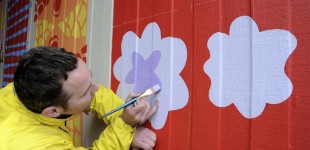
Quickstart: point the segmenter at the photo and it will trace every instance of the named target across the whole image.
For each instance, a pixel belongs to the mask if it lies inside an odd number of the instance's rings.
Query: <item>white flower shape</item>
[[[153,128],[160,129],[164,126],[169,111],[183,108],[187,104],[189,96],[188,89],[184,81],[180,75],[180,73],[183,69],[185,65],[187,57],[187,51],[186,46],[181,39],[171,37],[161,38],[161,32],[157,23],[151,23],[146,26],[140,39],[134,32],[128,31],[123,37],[121,48],[121,57],[117,59],[113,67],[114,76],[120,83],[116,93],[122,98],[125,99],[128,95],[128,93],[132,91],[140,93],[156,84],[160,85],[161,89],[160,93],[156,96],[159,101],[159,105],[156,113],[151,117],[150,121]],[[152,104],[155,97],[150,97],[149,99]]]
[[[279,29],[268,30],[260,32],[256,23],[251,17],[245,16],[241,16],[234,20],[230,27],[229,35],[218,32],[212,35],[208,41],[208,48],[210,52],[210,58],[204,65],[204,71],[211,79],[211,85],[209,93],[209,97],[213,104],[219,107],[225,107],[233,103],[242,115],[247,118],[254,118],[259,116],[263,111],[267,103],[272,104],[279,104],[288,98],[291,94],[293,89],[293,85],[285,73],[284,67],[289,55],[293,52],[297,45],[297,40],[294,35],[288,31]]]

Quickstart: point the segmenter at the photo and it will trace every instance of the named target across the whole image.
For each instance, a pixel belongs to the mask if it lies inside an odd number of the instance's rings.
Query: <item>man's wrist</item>
[[[118,116],[121,118],[123,122],[129,126],[133,127],[132,128],[136,127],[136,124],[131,124],[127,122],[123,115]]]
[[[113,116],[112,123],[114,122],[114,125],[113,126],[117,124],[118,124],[119,129],[123,130],[124,131],[131,132],[129,133],[134,133],[136,129],[136,127],[132,127],[132,126],[124,122],[123,119],[117,116],[115,116],[114,118]]]
[[[127,119],[126,120],[123,114],[121,114],[120,117],[123,121],[125,123],[133,127],[137,125],[136,124],[130,123],[129,123]]]

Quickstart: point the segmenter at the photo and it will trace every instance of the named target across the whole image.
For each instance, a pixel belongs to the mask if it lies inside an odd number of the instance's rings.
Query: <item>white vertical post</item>
[[[30,0],[32,4],[31,3],[31,8],[29,10],[28,26],[27,41],[27,45],[26,47],[28,51],[29,49],[34,47],[35,39],[35,33],[36,25],[34,21],[35,11],[35,4],[36,0]]]
[[[93,77],[94,82],[102,84],[107,87],[110,87],[111,73],[111,61],[112,39],[113,17],[113,0],[88,0],[87,33],[87,52],[86,56],[87,60],[87,64],[92,71]],[[83,117],[82,146],[91,146],[92,142],[97,139],[104,128],[105,128],[104,123],[102,120],[97,119],[97,117],[93,115],[85,115],[84,113]]]

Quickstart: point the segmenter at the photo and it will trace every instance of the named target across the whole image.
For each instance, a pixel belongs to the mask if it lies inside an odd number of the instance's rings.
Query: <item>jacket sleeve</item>
[[[116,112],[103,119],[107,126],[104,131],[100,135],[98,140],[94,141],[93,145],[93,149],[121,149],[125,150],[130,148],[134,136],[135,130],[135,128],[125,123],[120,116],[123,110],[120,110]],[[95,114],[100,118],[106,113],[123,104],[124,102],[121,98],[116,95],[111,89],[106,88],[102,85],[99,85],[99,89],[95,94],[90,107],[90,111]]]

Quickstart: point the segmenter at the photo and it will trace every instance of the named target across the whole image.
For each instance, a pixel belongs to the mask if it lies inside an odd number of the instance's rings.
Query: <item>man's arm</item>
[[[145,143],[140,141],[154,140],[153,135],[152,137],[144,136],[145,133],[152,134],[156,135],[150,130],[142,130],[141,131],[142,127],[138,130],[136,134],[135,133],[135,128],[132,127],[136,125],[141,125],[152,115],[156,112],[158,105],[157,99],[153,107],[150,106],[150,104],[142,99],[138,99],[135,106],[131,105],[122,110],[120,110],[104,118],[105,123],[108,125],[104,132],[102,133],[103,137],[108,137],[110,133],[112,136],[113,134],[120,139],[124,139],[122,137],[127,135],[121,135],[125,131],[119,132],[121,131],[115,130],[117,126],[124,126],[129,130],[128,126],[130,126],[133,131],[132,134],[135,134],[133,138],[134,138],[135,142],[133,147],[136,147],[145,149],[145,147],[150,146],[153,147],[154,145],[150,143],[147,143],[147,146],[145,146]],[[91,112],[95,113],[100,119],[106,113],[123,104],[125,102],[120,98],[111,90],[106,88],[99,84],[99,89],[96,93],[94,97],[90,108]],[[132,93],[127,97],[126,101],[128,101],[133,97],[138,95]],[[118,124],[114,123],[116,119],[120,123]],[[131,144],[132,139],[130,139]],[[109,131],[113,131],[112,133]],[[126,128],[121,128],[124,129]]]
[[[99,139],[94,141],[93,145],[94,149],[96,147],[104,149],[129,149],[131,145],[134,135],[136,129],[125,122],[124,122],[122,118],[120,117],[123,111],[123,110],[114,113],[103,119],[102,116],[106,113],[123,104],[124,102],[123,100],[116,95],[113,91],[109,89],[104,87],[103,85],[99,85],[99,89],[98,90],[95,94],[91,103],[90,109],[90,113],[91,112],[95,114],[100,118],[104,120],[104,121],[107,126],[104,131],[103,131],[99,137]]]

